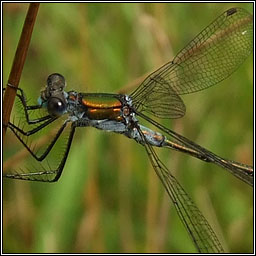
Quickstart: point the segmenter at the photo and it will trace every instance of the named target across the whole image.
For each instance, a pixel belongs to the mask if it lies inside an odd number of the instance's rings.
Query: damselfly
[[[101,130],[122,134],[144,146],[153,167],[170,197],[182,222],[186,228],[199,252],[222,252],[223,249],[217,237],[205,218],[172,174],[159,158],[152,147],[165,147],[186,153],[201,160],[218,165],[248,184],[253,186],[253,167],[233,161],[222,158],[162,125],[150,117],[165,118],[180,118],[185,115],[186,109],[180,95],[200,91],[216,84],[226,78],[237,69],[253,50],[253,19],[251,14],[241,8],[233,8],[226,11],[200,33],[182,50],[177,54],[175,58],[148,76],[136,90],[129,95],[121,94],[93,93],[79,93],[75,91],[65,92],[66,83],[65,78],[56,72],[48,77],[46,87],[42,90],[37,105],[28,105],[23,90],[18,88],[17,99],[24,112],[7,125],[33,157],[34,163],[21,169],[17,168],[4,173],[4,177],[27,180],[53,182],[60,178],[67,159],[76,128],[81,127],[94,127]],[[50,133],[47,139],[50,143],[35,141],[34,137],[42,130],[46,130]],[[158,128],[161,132],[153,130],[141,124],[141,118]],[[58,145],[61,145],[63,150],[59,150]]]

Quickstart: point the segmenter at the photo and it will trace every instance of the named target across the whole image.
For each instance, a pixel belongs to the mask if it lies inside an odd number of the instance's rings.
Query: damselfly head
[[[47,84],[45,88],[41,91],[41,98],[43,102],[47,101],[50,97],[57,96],[63,94],[64,89],[66,85],[66,82],[64,76],[61,76],[63,75],[56,73],[52,73],[54,74],[49,75],[47,79]]]
[[[56,73],[52,73],[54,74],[49,75],[47,79],[47,84],[45,88],[41,91],[41,94],[39,100],[39,104],[41,104],[48,108],[47,109],[50,115],[56,116],[60,116],[61,115],[66,111],[67,103],[67,94],[64,90],[66,83],[65,79],[63,75]]]
[[[50,91],[63,91],[64,87],[65,89],[66,83],[64,76],[61,76],[63,75],[56,73],[52,73],[54,74],[49,75],[47,79],[47,87],[48,87]]]

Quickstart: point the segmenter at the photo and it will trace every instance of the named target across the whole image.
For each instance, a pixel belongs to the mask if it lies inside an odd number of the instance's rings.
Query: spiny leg
[[[39,110],[43,108],[42,104],[32,105],[28,106],[27,103],[26,99],[25,94],[21,88],[17,88],[9,83],[6,85],[14,89],[20,93],[20,94],[17,93],[16,95],[19,99],[23,107],[24,112],[26,120],[28,124],[36,124],[49,119],[52,117],[49,115],[48,115],[35,119],[30,119],[29,115],[29,111],[34,110]],[[5,90],[5,89],[6,88],[2,89]]]
[[[66,160],[68,156],[72,141],[74,136],[75,130],[76,126],[77,127],[76,123],[71,123],[71,128],[65,149],[57,168],[53,169],[51,169],[49,163],[45,163],[48,164],[45,166],[41,165],[39,166],[43,169],[42,170],[38,170],[31,168],[31,171],[22,174],[22,170],[19,170],[19,172],[8,173],[4,173],[2,177],[17,179],[27,180],[34,181],[53,182],[57,181],[60,177],[62,173]],[[64,124],[60,130],[65,128],[67,126],[65,125]]]

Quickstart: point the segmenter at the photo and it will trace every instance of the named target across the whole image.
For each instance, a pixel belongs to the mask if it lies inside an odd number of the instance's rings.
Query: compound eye
[[[61,116],[66,110],[66,105],[63,101],[56,97],[52,97],[48,100],[47,105],[48,113],[53,116]]]

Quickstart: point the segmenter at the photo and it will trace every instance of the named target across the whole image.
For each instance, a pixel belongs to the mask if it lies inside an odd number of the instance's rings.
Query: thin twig
[[[40,3],[31,3],[28,10],[19,42],[16,51],[11,70],[8,81],[8,83],[16,87],[17,89],[20,79],[21,75],[27,54],[28,49],[34,25]],[[16,94],[16,89],[7,86],[4,96],[3,103],[3,141],[5,136],[7,125],[9,121],[10,116],[14,102]]]

